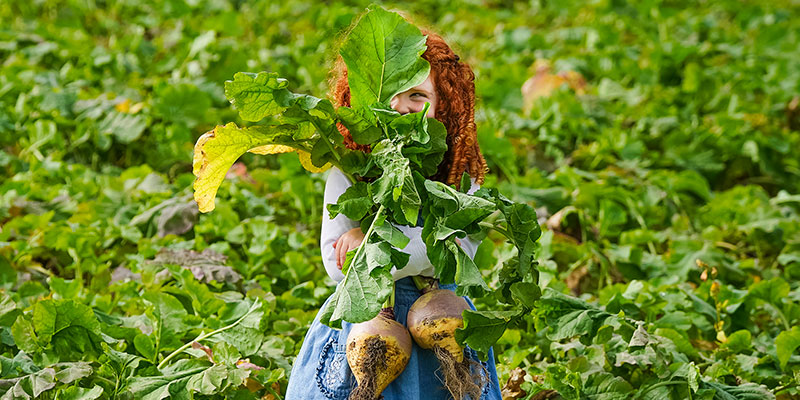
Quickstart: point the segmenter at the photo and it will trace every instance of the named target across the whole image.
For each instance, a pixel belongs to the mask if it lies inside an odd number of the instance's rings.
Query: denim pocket
[[[334,400],[343,400],[347,399],[352,389],[355,385],[355,381],[347,361],[345,352],[346,346],[338,342],[338,335],[333,335],[326,343],[322,349],[316,373],[316,383],[323,394],[328,398]]]

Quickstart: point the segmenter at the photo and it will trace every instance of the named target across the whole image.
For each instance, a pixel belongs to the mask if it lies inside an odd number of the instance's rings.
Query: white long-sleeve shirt
[[[329,276],[337,282],[342,280],[344,276],[338,266],[333,245],[343,234],[352,229],[360,226],[358,221],[351,220],[341,213],[331,220],[327,205],[336,203],[340,195],[344,193],[352,184],[346,176],[337,168],[332,168],[327,179],[324,195],[324,202],[320,244],[323,263]],[[399,250],[410,255],[407,265],[401,269],[393,268],[391,272],[395,281],[408,276],[420,275],[434,277],[434,268],[427,257],[426,246],[421,237],[422,227],[414,227],[399,225],[394,225],[411,240],[406,247]],[[469,257],[474,258],[479,242],[468,236],[461,239],[461,245]],[[478,186],[473,179],[470,194],[478,190]]]

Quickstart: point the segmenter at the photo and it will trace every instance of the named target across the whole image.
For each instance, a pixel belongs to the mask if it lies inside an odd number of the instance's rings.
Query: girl
[[[471,194],[482,183],[487,167],[477,142],[474,120],[474,74],[467,64],[459,62],[459,58],[439,35],[423,29],[423,34],[427,35],[427,48],[422,57],[431,63],[431,72],[425,82],[391,99],[391,107],[402,114],[421,111],[426,102],[431,104],[427,115],[442,122],[446,126],[448,149],[436,175],[429,178],[456,185],[465,170],[472,178]],[[344,322],[342,330],[335,330],[321,324],[318,315],[307,334],[292,370],[286,396],[286,400],[346,399],[356,383],[345,358],[345,343],[352,324]],[[452,399],[443,385],[438,361],[432,351],[422,349],[414,343],[410,359],[403,373],[382,392],[383,399],[390,400]],[[421,294],[410,277],[415,275],[434,276],[434,269],[427,258],[425,246],[421,239],[421,227],[398,226],[400,230],[412,240],[402,251],[411,254],[407,266],[392,272],[395,283],[395,314],[397,322],[405,325],[409,308]],[[331,220],[326,208],[323,214],[321,245],[323,262],[330,277],[338,282],[344,278],[341,270],[347,251],[356,248],[364,238],[358,223],[340,214]],[[501,400],[501,395],[491,350],[488,363],[483,363],[486,375],[482,387],[476,386],[469,397],[473,400]],[[334,202],[352,184],[339,170],[333,169],[327,180],[324,197],[325,206]],[[336,68],[338,78],[333,83],[333,95],[338,106],[350,106],[350,95],[345,64],[339,59]],[[369,147],[356,144],[345,127],[340,125],[339,129],[348,148],[369,151]],[[469,256],[473,257],[479,243],[469,238],[458,241]],[[477,360],[475,352],[467,348],[467,355]],[[440,285],[444,289],[454,290],[456,285]]]

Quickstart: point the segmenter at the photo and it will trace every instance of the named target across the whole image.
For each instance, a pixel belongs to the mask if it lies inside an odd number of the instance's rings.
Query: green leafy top
[[[334,327],[340,327],[342,321],[360,322],[372,319],[394,291],[391,269],[404,267],[409,256],[399,250],[409,241],[394,225],[415,225],[424,220],[422,235],[437,278],[443,283],[458,283],[458,294],[484,295],[489,289],[478,266],[457,243],[455,239],[495,228],[518,248],[518,256],[507,263],[507,269],[514,270],[502,284],[519,295],[524,286],[529,301],[519,303],[515,317],[529,310],[538,294],[532,251],[540,232],[535,212],[529,205],[510,202],[495,190],[482,189],[473,195],[467,194],[470,181],[465,174],[461,190],[428,179],[436,173],[446,151],[446,130],[442,123],[426,116],[429,104],[420,112],[402,115],[389,107],[392,96],[424,82],[431,67],[421,56],[425,50],[425,35],[399,15],[371,5],[353,27],[341,48],[341,54],[348,68],[348,80],[351,91],[351,107],[334,108],[329,101],[289,92],[285,81],[270,73],[249,74],[240,72],[225,84],[226,94],[244,120],[256,122],[269,118],[266,124],[243,128],[230,124],[218,127],[199,139],[195,148],[195,196],[203,211],[213,210],[213,198],[226,172],[237,158],[246,151],[265,153],[296,151],[316,168],[331,164],[343,171],[354,183],[328,210],[333,217],[340,214],[361,222],[366,236],[360,247],[348,253],[343,269],[345,276],[321,314],[321,321]],[[370,146],[373,151],[366,153],[347,149],[336,127],[337,122],[347,127],[356,143]],[[473,338],[484,334],[468,325],[464,335]],[[500,335],[492,335],[490,340],[482,340],[490,346]],[[502,318],[485,313],[484,318]],[[482,344],[477,350],[486,351]]]
[[[376,5],[370,5],[368,10],[354,26],[341,48],[340,53],[348,68],[348,82],[351,93],[351,106],[356,107],[366,107],[378,104],[386,106],[395,95],[420,84],[427,78],[430,70],[430,64],[420,57],[426,48],[426,37],[421,34],[419,29],[406,21],[398,14],[387,11]]]

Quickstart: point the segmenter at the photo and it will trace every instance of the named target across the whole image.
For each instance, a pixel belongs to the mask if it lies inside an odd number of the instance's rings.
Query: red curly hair
[[[422,57],[430,63],[432,76],[435,87],[438,103],[435,111],[436,119],[443,123],[447,131],[447,150],[436,174],[433,179],[449,184],[459,186],[461,176],[465,171],[481,185],[484,181],[487,165],[478,145],[476,126],[474,120],[475,89],[474,82],[474,73],[469,65],[460,61],[458,57],[440,35],[422,28],[422,33],[427,36],[427,48]],[[340,56],[336,62],[331,87],[332,97],[337,106],[350,106],[350,91],[347,80],[347,68]],[[344,137],[344,143],[349,148],[369,152],[369,145],[360,145],[354,142],[348,130],[342,124],[338,124],[338,129]]]

